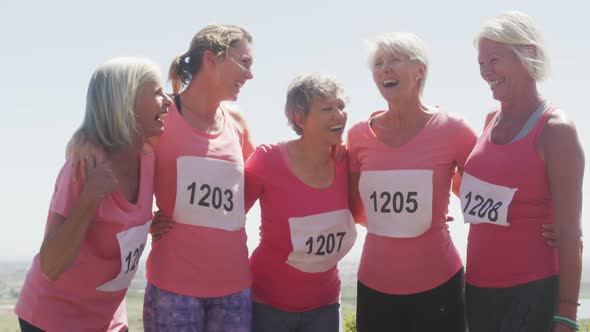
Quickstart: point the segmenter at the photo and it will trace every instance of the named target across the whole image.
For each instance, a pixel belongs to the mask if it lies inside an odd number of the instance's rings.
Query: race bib
[[[310,273],[316,273],[328,271],[334,267],[348,252],[352,247],[356,238],[356,228],[351,214],[347,208],[342,210],[334,211],[320,214],[294,218],[289,218],[289,225],[293,250],[288,257],[286,263],[291,266],[303,272]]]
[[[191,156],[178,157],[177,164],[177,191],[173,218],[176,222],[231,231],[235,231],[244,227],[245,220],[244,201],[244,170],[242,165],[224,160]]]
[[[96,288],[98,291],[114,292],[126,289],[129,287],[134,276],[138,269],[139,261],[145,247],[149,230],[151,224],[151,220],[143,225],[134,227],[121,232],[117,233],[117,238],[121,254],[121,269],[119,274],[113,279],[103,284]]]
[[[486,182],[476,178],[465,172],[464,173],[461,181],[460,194],[461,206],[465,223],[474,223],[472,224],[487,223],[502,226],[510,226],[507,220],[508,208],[512,200],[515,193],[518,189],[501,186]]]
[[[428,230],[432,221],[433,177],[433,170],[390,170],[386,171],[362,171],[359,183],[359,191],[364,205],[367,222],[367,231],[373,234],[395,238],[410,238],[419,236]]]

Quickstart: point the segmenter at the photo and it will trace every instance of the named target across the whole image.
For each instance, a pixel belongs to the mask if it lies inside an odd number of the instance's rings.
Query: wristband
[[[553,321],[559,323],[560,323],[570,328],[575,331],[579,331],[580,327],[578,323],[576,321],[569,318],[557,315],[554,315],[553,317]]]

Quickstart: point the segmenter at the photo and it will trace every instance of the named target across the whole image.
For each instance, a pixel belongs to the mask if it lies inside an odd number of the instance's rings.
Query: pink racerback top
[[[541,224],[553,223],[552,201],[544,162],[539,156],[536,149],[539,137],[554,107],[549,107],[526,136],[514,142],[500,145],[492,143],[491,132],[499,112],[498,111],[483,132],[466,163],[461,191],[461,201],[465,211],[466,221],[470,218],[471,207],[466,207],[469,191],[465,189],[465,174],[474,178],[485,186],[478,191],[488,192],[495,186],[512,189],[514,193],[512,199],[504,199],[507,206],[507,226],[502,226],[492,223],[474,223],[470,225],[467,251],[466,280],[469,284],[480,287],[509,287],[558,274],[557,250],[546,245],[541,235]],[[501,209],[499,218],[494,214],[495,223],[501,222]],[[472,214],[482,212],[476,209]]]
[[[157,205],[163,211],[163,215],[174,219],[175,226],[158,241],[154,241],[147,262],[147,280],[159,288],[183,295],[198,297],[220,297],[241,291],[251,286],[251,276],[246,243],[244,201],[244,163],[242,151],[243,129],[221,104],[220,108],[224,118],[223,130],[213,136],[195,129],[186,122],[175,105],[171,107],[165,123],[165,130],[157,147],[155,191]]]

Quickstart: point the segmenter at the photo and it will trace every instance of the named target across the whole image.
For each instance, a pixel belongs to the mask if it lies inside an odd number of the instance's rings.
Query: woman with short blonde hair
[[[469,330],[473,332],[498,331],[570,331],[579,329],[576,319],[580,283],[582,251],[581,228],[582,193],[584,166],[584,155],[574,124],[564,112],[539,93],[537,84],[549,75],[549,61],[539,26],[530,16],[521,12],[513,11],[501,14],[487,21],[476,36],[476,43],[481,77],[489,85],[493,98],[499,102],[498,109],[488,114],[483,131],[465,165],[460,194],[465,221],[470,223],[466,273],[466,304]],[[558,249],[547,247],[544,240],[537,236],[542,224],[554,224],[559,234]]]

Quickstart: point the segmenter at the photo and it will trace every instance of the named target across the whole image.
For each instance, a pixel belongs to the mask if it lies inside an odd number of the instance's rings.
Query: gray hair
[[[536,22],[528,15],[522,12],[516,11],[507,11],[487,21],[476,35],[474,42],[477,48],[480,40],[484,38],[501,43],[508,44],[534,79],[538,82],[550,77],[550,63],[541,31]]]
[[[155,64],[145,58],[131,57],[124,57],[111,59],[98,67],[93,74],[89,83],[87,94],[85,117],[75,136],[82,136],[100,145],[109,153],[130,147],[137,143],[137,139],[140,134],[140,129],[137,124],[134,107],[136,97],[143,84],[150,82],[160,82],[161,72]]]
[[[423,40],[416,35],[408,32],[391,32],[378,37],[369,44],[369,64],[370,68],[373,68],[375,64],[375,59],[377,52],[382,51],[390,54],[394,54],[406,56],[413,62],[422,64],[425,67],[424,76],[420,79],[419,86],[420,95],[423,92],[428,72],[428,62],[427,49]]]
[[[287,90],[287,97],[285,107],[285,114],[289,124],[298,135],[302,135],[302,129],[298,127],[294,120],[295,114],[299,114],[304,119],[309,112],[313,102],[332,96],[340,97],[344,99],[344,91],[340,83],[333,78],[323,74],[313,73],[298,76],[292,81]]]
[[[252,37],[250,33],[243,28],[237,25],[211,24],[199,31],[192,39],[188,50],[183,54],[174,59],[169,69],[169,79],[173,88],[173,93],[178,94],[182,88],[188,86],[193,76],[197,74],[200,70],[204,53],[208,50],[217,55],[220,59],[224,59],[228,49],[236,44],[243,39],[252,44]]]

